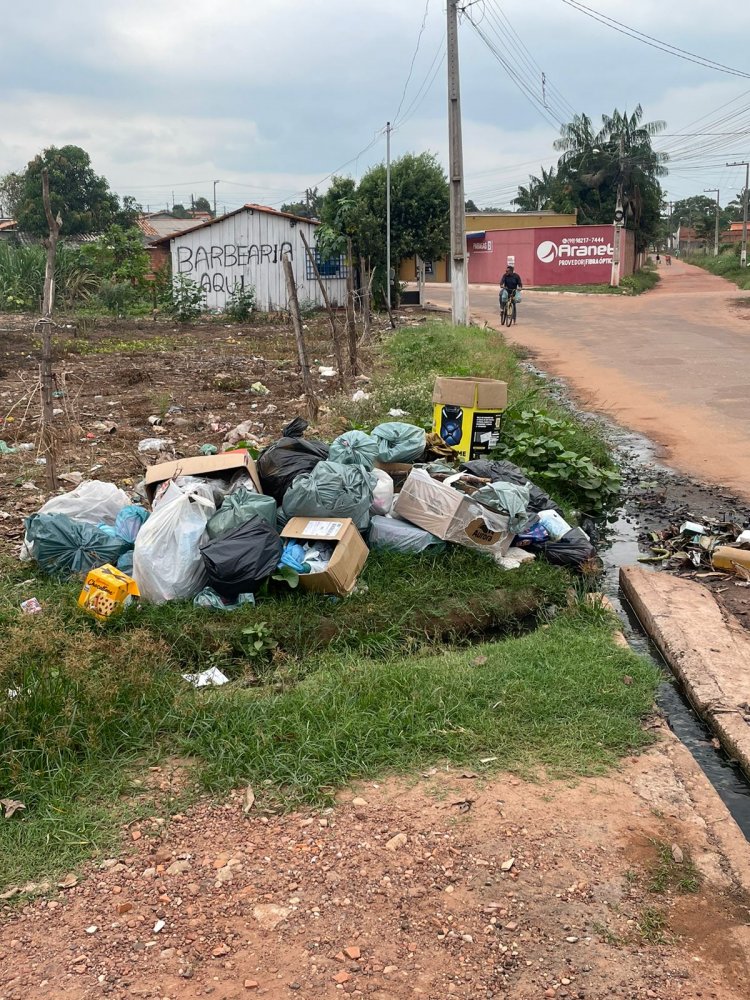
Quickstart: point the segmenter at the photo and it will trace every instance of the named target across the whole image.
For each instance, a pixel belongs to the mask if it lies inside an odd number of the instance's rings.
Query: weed
[[[197,318],[206,310],[206,304],[205,291],[197,282],[183,274],[179,274],[173,277],[171,286],[167,289],[164,301],[165,308],[180,322],[188,322]]]
[[[655,894],[662,894],[672,890],[685,895],[695,893],[700,889],[701,875],[686,848],[682,853],[682,860],[677,861],[669,844],[655,840],[651,841],[657,849],[657,861],[650,874],[649,891]]]
[[[254,287],[244,287],[236,286],[227,299],[224,311],[226,316],[231,319],[238,322],[245,322],[249,320],[256,307],[256,292]]]
[[[623,947],[626,943],[626,939],[613,931],[606,925],[598,921],[592,923],[592,929],[605,943],[615,947]]]
[[[646,907],[639,913],[636,924],[639,934],[644,941],[650,944],[658,944],[663,942],[665,938],[665,931],[667,927],[667,919],[664,911],[656,907]]]

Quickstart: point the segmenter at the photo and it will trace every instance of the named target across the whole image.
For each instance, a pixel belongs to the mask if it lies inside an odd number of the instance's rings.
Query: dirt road
[[[510,1000],[641,1000],[739,1000],[747,995],[749,849],[685,748],[664,727],[658,746],[607,776],[570,782],[527,783],[506,774],[487,780],[461,770],[432,769],[414,780],[369,783],[327,812],[243,817],[239,792],[224,803],[202,802],[187,815],[158,816],[131,833],[119,856],[90,867],[89,876],[0,918],[0,996],[1,1000],[125,998],[238,1000],[247,996],[325,998],[350,994],[380,1000],[506,998]]]
[[[670,268],[661,265],[661,284],[653,291],[637,297],[562,294],[527,290],[511,338],[534,352],[544,369],[568,380],[579,399],[587,406],[609,415],[622,425],[645,434],[660,445],[665,462],[701,479],[724,484],[750,498],[750,293],[739,291],[733,284],[676,260]],[[496,326],[498,320],[497,289],[493,286],[471,286],[470,295],[473,317]],[[429,286],[427,300],[442,307],[450,303],[449,286]]]

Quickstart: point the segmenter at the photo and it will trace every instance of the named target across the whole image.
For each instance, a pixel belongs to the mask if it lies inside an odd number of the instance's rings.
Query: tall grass
[[[702,268],[716,275],[724,278],[736,284],[741,289],[750,290],[750,268],[740,266],[740,245],[722,250],[718,257],[700,254],[692,255],[685,257],[685,262]]]
[[[46,258],[46,249],[41,245],[17,246],[0,241],[0,311],[39,311],[43,295]],[[86,300],[98,287],[99,279],[86,264],[79,248],[62,245],[57,248],[55,273],[56,307],[69,306],[77,302]]]

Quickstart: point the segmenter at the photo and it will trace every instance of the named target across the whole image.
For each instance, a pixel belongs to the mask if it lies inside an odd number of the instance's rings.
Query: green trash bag
[[[351,518],[362,532],[369,527],[369,510],[372,503],[375,478],[372,474],[359,466],[345,465],[330,461],[321,461],[310,472],[298,475],[284,497],[280,519],[285,523],[293,517],[338,517]]]
[[[256,493],[242,487],[225,497],[220,508],[210,519],[207,524],[207,532],[210,539],[218,538],[239,527],[256,514],[266,521],[272,527],[276,528],[277,510],[277,504],[273,497]]]
[[[423,429],[414,425],[398,422],[387,422],[376,426],[371,433],[378,443],[379,457],[382,462],[393,463],[399,462],[408,463],[416,461],[423,454],[426,444],[426,434]]]
[[[108,563],[114,565],[125,551],[132,548],[132,544],[117,536],[106,533],[94,525],[73,519],[63,514],[35,514],[26,519],[26,538],[32,557],[43,571],[51,575],[66,577],[82,574]]]
[[[492,510],[509,516],[509,530],[515,533],[529,520],[528,508],[530,500],[530,486],[500,481],[483,486],[472,495],[472,500],[478,502]]]
[[[376,439],[363,431],[351,430],[341,435],[332,442],[330,449],[329,460],[340,464],[360,466],[368,470],[372,469],[379,456],[379,445]]]

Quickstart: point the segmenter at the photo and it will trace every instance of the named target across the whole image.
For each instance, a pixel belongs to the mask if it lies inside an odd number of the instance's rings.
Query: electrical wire
[[[421,23],[414,52],[411,61],[406,81],[404,85],[398,107],[396,113],[393,117],[394,122],[397,120],[404,102],[409,84],[412,76],[422,37],[424,32],[429,10],[429,6],[430,0],[426,0]]]
[[[676,57],[716,71],[739,77],[750,79],[750,73],[737,69],[677,47],[631,27],[598,11],[594,11],[577,0],[561,0],[564,4],[616,31],[642,43]]]
[[[413,117],[431,90],[437,75],[444,65],[447,53],[447,46],[444,39],[442,40],[431,63],[423,82],[412,101],[405,111],[400,120],[396,121],[392,127],[392,132],[397,131]]]

